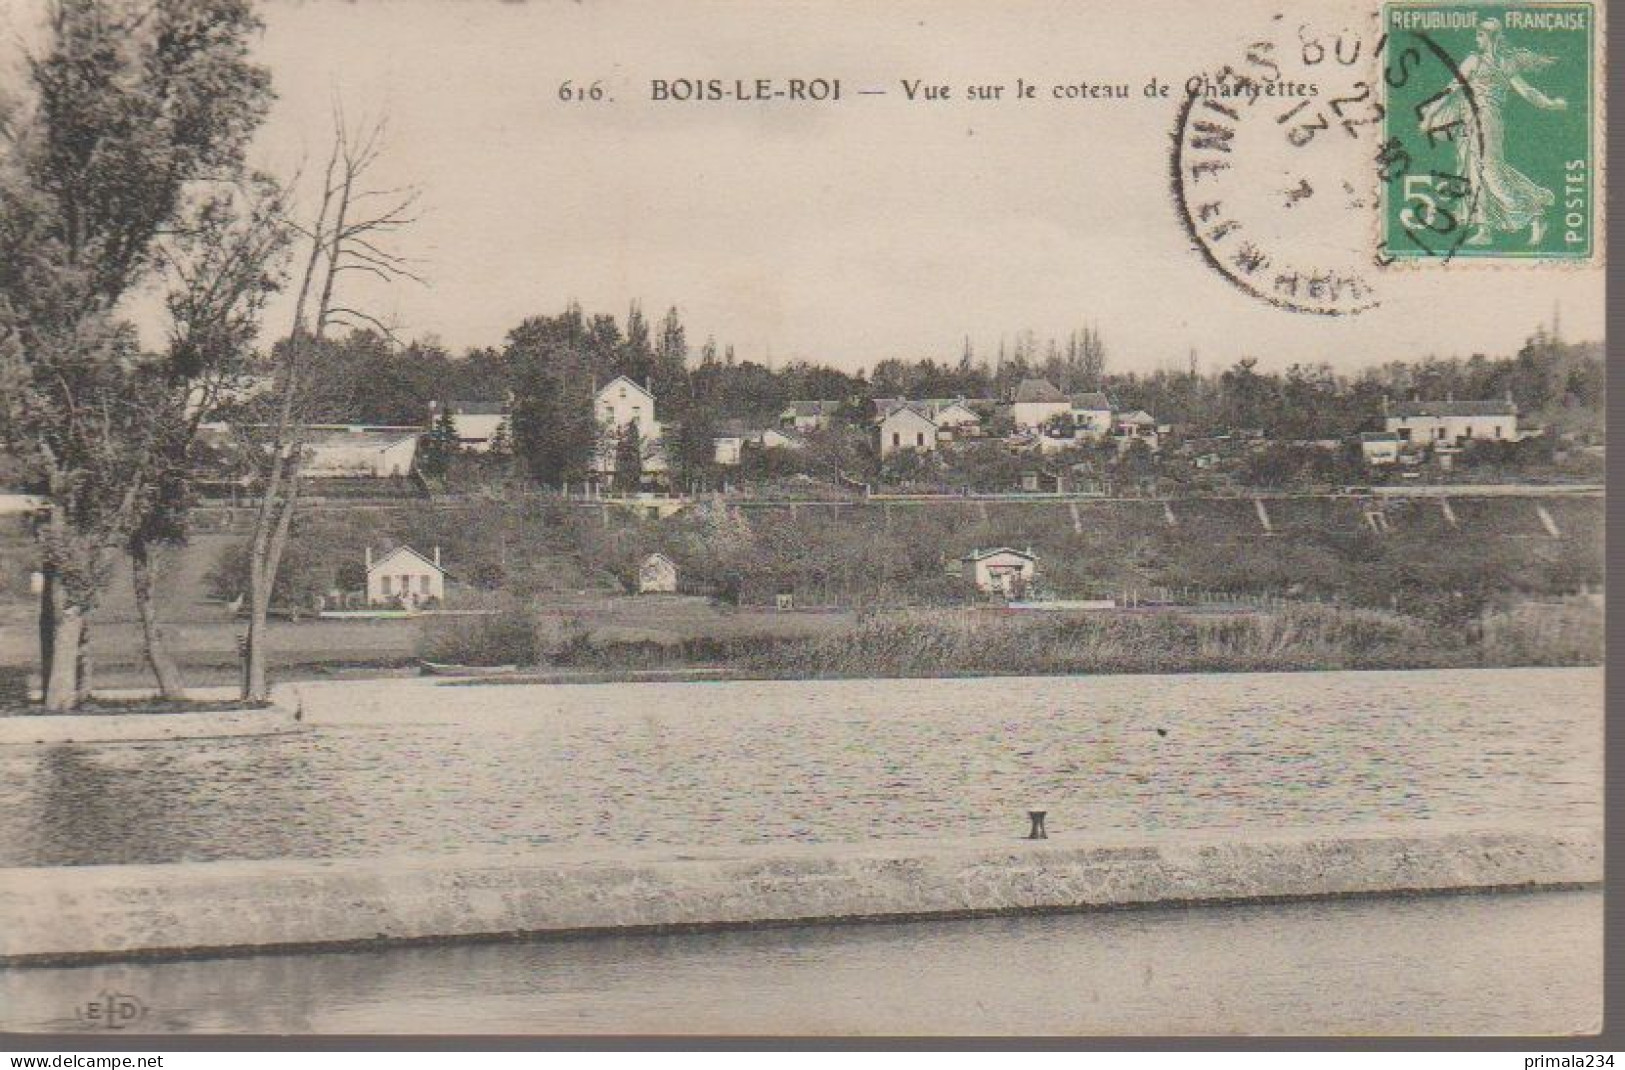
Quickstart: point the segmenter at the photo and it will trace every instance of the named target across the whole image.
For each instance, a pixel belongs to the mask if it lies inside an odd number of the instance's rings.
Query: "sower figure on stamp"
[[[1567,105],[1564,99],[1547,96],[1524,81],[1523,74],[1550,66],[1555,59],[1506,44],[1499,21],[1490,18],[1479,27],[1476,37],[1478,51],[1460,64],[1459,72],[1473,98],[1467,101],[1459,82],[1453,81],[1421,112],[1420,125],[1426,131],[1444,132],[1454,125],[1459,174],[1469,183],[1468,245],[1484,246],[1492,243],[1491,231],[1514,232],[1530,227],[1529,245],[1539,245],[1547,229],[1547,212],[1556,201],[1554,192],[1537,184],[1508,163],[1505,157],[1505,110],[1508,89],[1542,110],[1563,110]]]

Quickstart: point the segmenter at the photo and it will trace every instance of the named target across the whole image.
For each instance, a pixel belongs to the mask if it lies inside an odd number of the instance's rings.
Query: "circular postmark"
[[[1248,43],[1236,62],[1188,79],[1174,134],[1170,169],[1175,206],[1193,245],[1211,268],[1247,294],[1283,310],[1331,316],[1357,314],[1379,304],[1372,245],[1373,221],[1380,198],[1373,175],[1384,115],[1374,35],[1350,27],[1324,31],[1305,25],[1290,27],[1277,15],[1272,32]]]

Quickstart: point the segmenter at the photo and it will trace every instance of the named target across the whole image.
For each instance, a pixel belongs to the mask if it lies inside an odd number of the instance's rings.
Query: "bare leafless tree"
[[[358,271],[388,282],[417,279],[409,260],[388,247],[391,238],[414,221],[419,194],[415,188],[374,188],[367,185],[381,155],[387,124],[382,120],[370,125],[358,136],[351,130],[341,110],[335,109],[333,142],[322,179],[316,210],[310,222],[288,224],[309,249],[299,279],[291,330],[285,342],[274,351],[272,410],[265,432],[258,506],[249,551],[247,663],[243,689],[244,700],[263,701],[269,698],[266,639],[270,601],[299,500],[302,469],[308,441],[308,389],[331,327],[370,328],[393,340],[394,332],[376,317],[352,305],[340,304],[341,277]]]

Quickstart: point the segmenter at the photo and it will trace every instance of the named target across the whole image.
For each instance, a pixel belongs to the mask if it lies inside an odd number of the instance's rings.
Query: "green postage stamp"
[[[1395,3],[1384,7],[1383,87],[1386,93],[1384,142],[1379,160],[1385,194],[1382,215],[1384,253],[1397,260],[1473,258],[1491,259],[1584,260],[1595,252],[1598,190],[1594,101],[1596,13],[1591,3]]]

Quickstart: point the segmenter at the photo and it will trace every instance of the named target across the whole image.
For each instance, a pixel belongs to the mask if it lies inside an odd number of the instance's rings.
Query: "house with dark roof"
[[[1017,428],[1037,429],[1056,416],[1072,412],[1072,400],[1045,378],[1027,378],[1019,382],[1012,396],[1012,418]]]
[[[780,415],[781,426],[789,427],[799,432],[817,431],[827,428],[833,421],[842,403],[834,400],[795,400],[790,402]]]
[[[1046,379],[1030,378],[1020,381],[1014,393],[1012,403],[1012,420],[1018,428],[1039,429],[1059,415],[1070,417],[1073,429],[1073,437],[1106,437],[1114,432],[1114,403],[1104,392],[1094,391],[1065,394]]]
[[[1518,426],[1518,408],[1510,398],[1504,400],[1446,401],[1411,401],[1388,406],[1384,414],[1384,430],[1396,434],[1401,442],[1422,445],[1458,447],[1472,441],[1518,441],[1522,436]]]
[[[742,419],[730,418],[719,422],[715,427],[713,437],[714,463],[723,466],[736,466],[742,463],[746,451],[756,449],[803,449],[807,442],[794,429],[770,427],[764,428],[754,426]]]
[[[1114,421],[1114,404],[1103,391],[1075,393],[1069,397],[1070,410],[1077,432],[1101,436],[1111,433]]]

